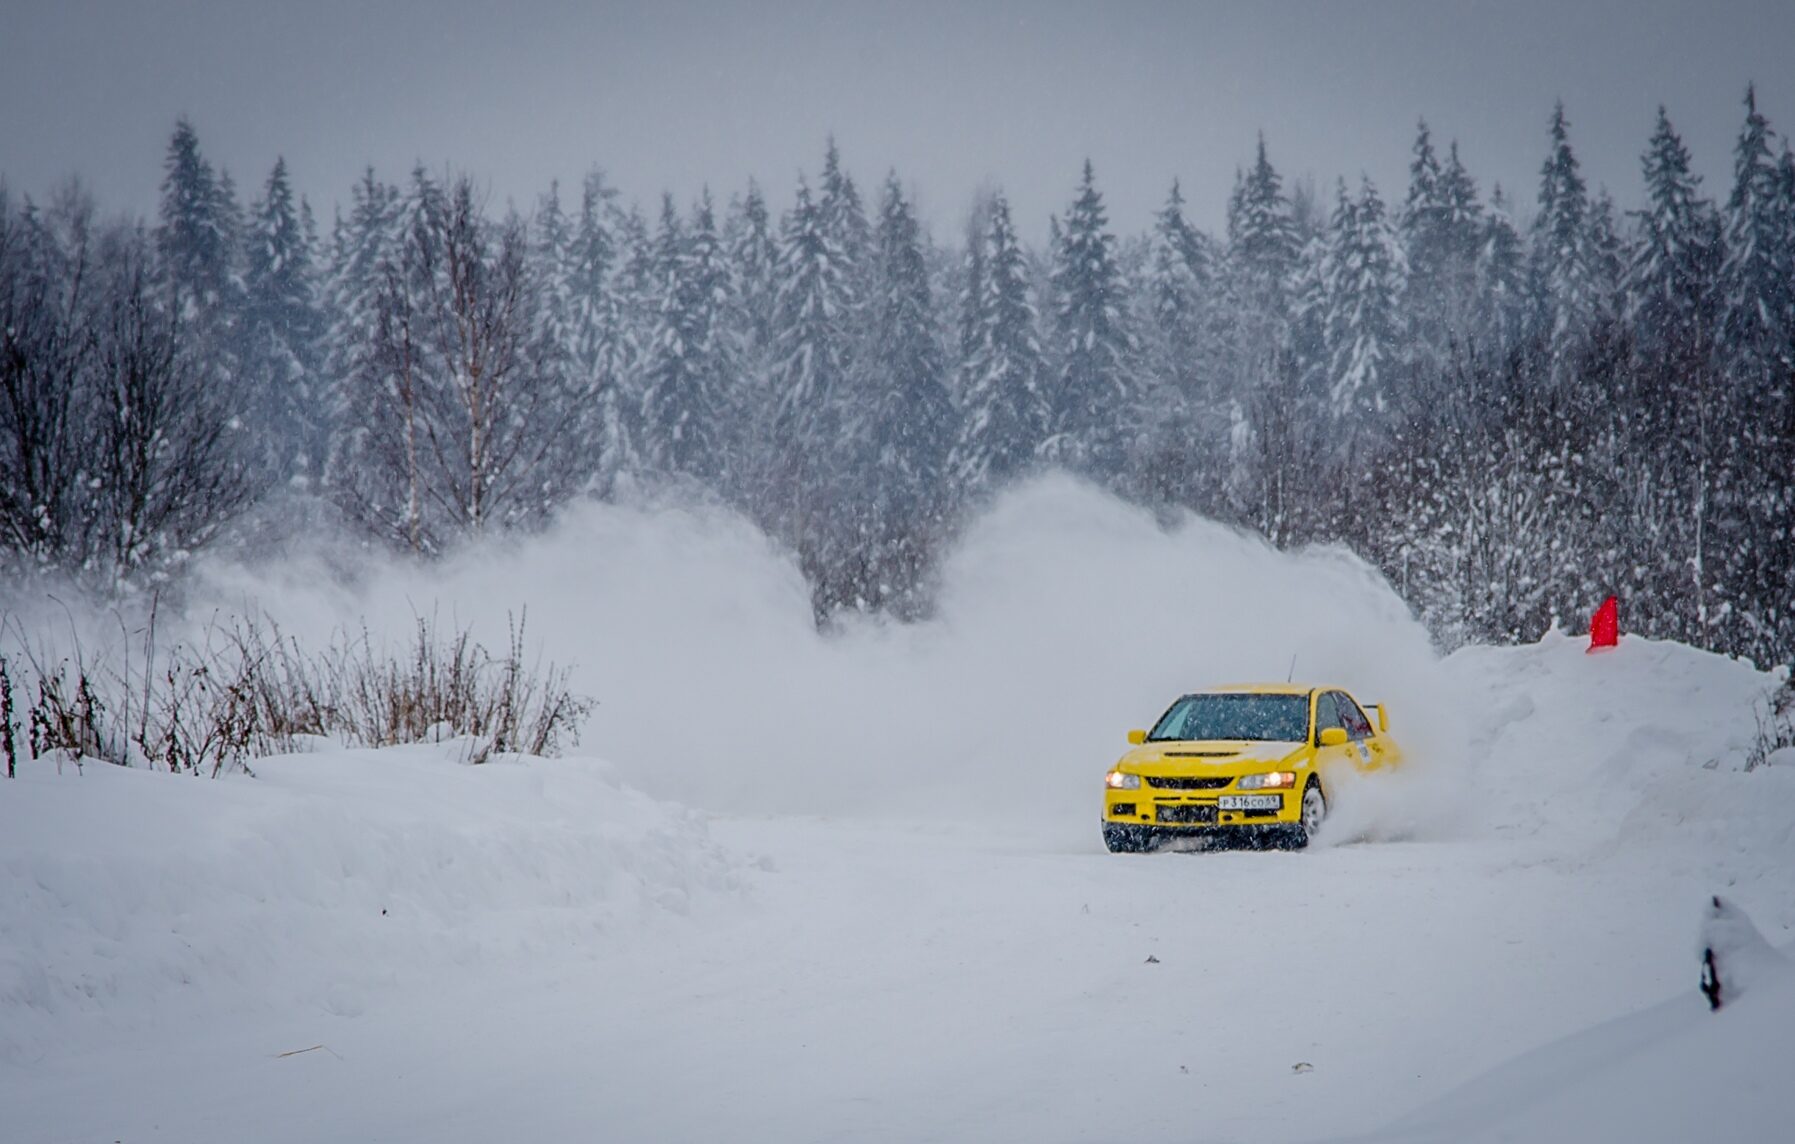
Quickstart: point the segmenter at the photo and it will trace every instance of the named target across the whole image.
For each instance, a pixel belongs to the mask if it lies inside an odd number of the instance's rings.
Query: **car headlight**
[[[1107,773],[1106,784],[1110,789],[1127,790],[1139,789],[1141,784],[1139,775],[1127,774],[1117,771]]]
[[[1247,790],[1289,788],[1295,786],[1296,776],[1294,772],[1280,772],[1247,775],[1240,778],[1237,785],[1239,789]]]

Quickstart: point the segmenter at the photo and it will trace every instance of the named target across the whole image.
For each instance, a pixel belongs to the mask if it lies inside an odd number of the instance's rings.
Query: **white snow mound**
[[[696,897],[742,887],[738,864],[709,841],[702,821],[619,785],[596,760],[500,758],[478,767],[459,763],[460,743],[373,751],[333,751],[258,760],[255,778],[193,779],[90,762],[82,769],[27,763],[0,796],[0,901],[5,901],[5,942],[0,947],[0,1057],[35,1057],[85,1019],[153,1023],[169,1007],[355,1016],[401,981],[450,966],[506,972],[541,952],[571,953],[611,941],[667,912],[686,913]]]
[[[1594,844],[1638,851],[1652,847],[1698,851],[1719,878],[1795,864],[1795,770],[1775,766],[1745,771],[1746,757],[1769,697],[1785,671],[1761,672],[1750,663],[1672,642],[1625,636],[1614,650],[1589,655],[1585,640],[1553,631],[1536,644],[1514,648],[1466,647],[1441,663],[1465,741],[1464,779],[1481,827],[1498,835],[1560,847]]]
[[[1691,962],[1692,987],[1681,996],[1526,1053],[1373,1136],[1381,1144],[1444,1140],[1460,1141],[1577,1140],[1677,1144],[1695,1140],[1787,1140],[1793,1123],[1787,1101],[1788,1046],[1795,1041],[1795,968],[1759,934],[1742,911],[1721,899],[1705,913],[1701,942],[1725,947],[1729,979],[1742,991],[1739,1000],[1714,1013],[1693,985],[1696,962]],[[1740,983],[1749,976],[1752,987],[1747,997]]]

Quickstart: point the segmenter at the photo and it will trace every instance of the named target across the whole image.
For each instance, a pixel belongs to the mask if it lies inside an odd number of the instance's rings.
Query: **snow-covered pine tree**
[[[1455,140],[1450,143],[1447,161],[1443,169],[1439,186],[1443,214],[1445,265],[1439,284],[1442,302],[1438,309],[1443,323],[1443,332],[1449,345],[1464,345],[1477,335],[1477,314],[1480,308],[1478,265],[1484,237],[1483,208],[1478,201],[1475,183],[1460,159],[1458,144]],[[1411,307],[1416,301],[1412,282],[1405,292]]]
[[[1719,616],[1714,630],[1719,644],[1758,658],[1784,656],[1795,641],[1795,478],[1795,342],[1795,330],[1787,326],[1795,292],[1790,235],[1795,221],[1780,162],[1771,155],[1769,122],[1757,109],[1754,88],[1747,88],[1746,116],[1734,154],[1734,185],[1726,209],[1726,250],[1719,281],[1719,354],[1727,366],[1728,408],[1723,434],[1726,470],[1715,479],[1713,552]]]
[[[1420,268],[1438,260],[1435,249],[1441,241],[1444,217],[1442,187],[1442,171],[1431,141],[1431,134],[1424,118],[1417,122],[1417,135],[1410,167],[1410,182],[1398,223],[1411,262],[1416,265],[1419,282]]]
[[[852,177],[843,169],[835,140],[831,135],[827,141],[819,195],[817,203],[822,230],[837,253],[836,257],[856,304],[870,297],[871,289],[868,280],[872,274],[874,257],[872,231],[862,199]]]
[[[576,230],[579,220],[570,217],[562,205],[558,181],[552,181],[548,191],[539,198],[536,211],[525,228],[529,241],[528,262],[532,288],[538,300],[531,353],[545,372],[544,402],[566,431],[555,434],[554,448],[542,460],[554,487],[565,492],[588,487],[596,458],[592,443],[596,435],[588,377],[576,354],[580,313],[575,287]]]
[[[774,386],[779,246],[763,195],[757,183],[750,179],[745,195],[732,199],[721,234],[729,296],[721,332],[731,359],[731,375],[722,393],[720,442],[726,454],[725,469],[734,475],[719,491],[746,507],[752,504],[757,476],[765,473],[769,462],[768,447],[776,409]]]
[[[773,384],[776,402],[769,440],[769,456],[755,497],[764,526],[794,545],[811,588],[816,616],[822,621],[843,607],[858,606],[864,556],[855,546],[851,516],[842,510],[851,491],[850,443],[858,439],[858,422],[864,411],[856,406],[851,387],[852,346],[860,313],[850,272],[805,179],[801,178],[794,206],[784,219],[777,301]]]
[[[946,386],[946,366],[920,227],[893,171],[886,180],[875,233],[873,291],[865,307],[870,337],[853,380],[857,402],[865,407],[852,448],[845,504],[853,533],[867,561],[853,596],[867,606],[893,609],[900,615],[916,615],[922,607],[922,581],[943,524],[943,467],[954,438],[956,413]]]
[[[1417,350],[1430,366],[1441,360],[1449,336],[1443,307],[1445,278],[1454,253],[1445,193],[1445,178],[1434,151],[1425,119],[1419,121],[1406,199],[1399,214],[1397,224],[1407,262],[1412,290],[1410,306]]]
[[[274,479],[294,479],[311,486],[321,477],[328,450],[327,423],[328,398],[323,389],[324,329],[311,242],[293,196],[284,159],[278,159],[255,206],[247,233],[244,318],[244,378],[255,396],[252,423],[265,471]]]
[[[1332,304],[1329,281],[1334,263],[1335,237],[1346,232],[1355,208],[1342,179],[1337,181],[1335,210],[1330,215],[1330,227],[1306,240],[1293,270],[1289,286],[1290,316],[1285,345],[1288,371],[1295,380],[1295,395],[1302,405],[1305,418],[1320,419],[1327,408],[1327,394],[1331,385],[1332,363],[1327,331]]]
[[[255,397],[244,384],[242,241],[243,219],[229,175],[218,174],[200,152],[197,137],[188,119],[180,118],[167,151],[158,224],[153,233],[156,262],[154,273],[161,297],[180,324],[182,342],[190,362],[199,370],[201,385],[213,388],[233,430],[234,447],[247,457],[257,456],[257,442],[240,428],[256,420]],[[264,484],[277,474],[259,470],[255,483]]]
[[[649,467],[664,472],[684,471],[675,454],[684,454],[684,436],[689,432],[691,409],[685,400],[694,387],[692,379],[693,301],[687,275],[685,240],[671,193],[663,193],[659,224],[653,244],[653,306],[656,317],[647,345],[640,423],[641,456]]]
[[[1780,246],[1780,280],[1785,288],[1781,291],[1782,310],[1782,325],[1788,340],[1795,343],[1795,150],[1786,137],[1778,166],[1778,196],[1776,213],[1782,220],[1782,242]],[[1795,360],[1795,344],[1790,344],[1789,357]]]
[[[625,408],[621,390],[626,368],[634,360],[622,303],[613,281],[618,260],[618,241],[614,228],[616,192],[607,185],[602,171],[593,170],[583,178],[579,213],[572,226],[563,269],[569,317],[562,357],[567,363],[568,422],[577,445],[569,465],[577,483],[603,493],[612,491],[619,472],[634,468],[630,430],[635,410]]]
[[[726,246],[737,298],[735,322],[741,347],[752,358],[761,359],[772,344],[777,294],[777,274],[779,251],[763,195],[755,182],[751,179],[738,211],[733,211]]]
[[[1473,316],[1478,306],[1476,274],[1477,259],[1482,237],[1482,221],[1475,186],[1460,158],[1456,141],[1451,142],[1446,164],[1438,164],[1424,120],[1419,127],[1409,191],[1397,225],[1408,268],[1404,306],[1407,329],[1403,337],[1404,353],[1429,374],[1438,374],[1454,348],[1473,336]]]
[[[1700,194],[1700,177],[1691,172],[1689,153],[1660,104],[1652,137],[1642,158],[1648,206],[1634,214],[1638,221],[1637,239],[1627,271],[1625,285],[1626,314],[1635,337],[1643,344],[1682,356],[1695,354],[1708,342],[1711,303],[1710,292],[1719,254],[1719,225],[1712,203]]]
[[[947,370],[919,224],[894,171],[886,179],[875,238],[875,289],[867,305],[872,338],[860,392],[872,410],[866,423],[868,454],[876,459],[874,478],[891,505],[921,504],[932,501],[940,481],[941,467],[954,436],[954,411],[946,385]]]
[[[1508,198],[1497,183],[1492,189],[1488,213],[1480,230],[1476,262],[1476,296],[1478,301],[1473,330],[1492,355],[1499,357],[1525,338],[1530,318],[1531,305],[1525,246],[1512,219]]]
[[[825,228],[823,216],[805,181],[800,180],[795,205],[784,221],[776,315],[776,375],[778,391],[774,433],[776,500],[789,505],[815,481],[831,472],[845,428],[843,407],[848,335],[855,302],[840,251]]]
[[[1402,251],[1377,191],[1368,177],[1362,179],[1358,200],[1348,203],[1343,186],[1333,222],[1324,276],[1328,305],[1325,332],[1329,361],[1327,405],[1347,442],[1376,426],[1388,403],[1387,389],[1395,362],[1405,268]]]
[[[1457,140],[1450,142],[1448,158],[1440,179],[1439,192],[1449,258],[1469,263],[1474,261],[1480,245],[1480,226],[1482,219],[1482,208],[1477,199],[1476,185],[1461,161]]]
[[[1056,389],[1051,456],[1105,482],[1119,479],[1138,420],[1133,338],[1126,321],[1124,284],[1102,198],[1095,185],[1093,165],[1087,159],[1078,189],[1055,250],[1052,277],[1056,305],[1053,324],[1059,373]]]
[[[1143,420],[1143,449],[1131,482],[1137,490],[1160,502],[1213,509],[1223,475],[1227,418],[1216,384],[1219,363],[1215,343],[1215,260],[1207,238],[1187,222],[1180,186],[1175,179],[1165,204],[1157,214],[1144,251],[1144,288],[1139,298],[1143,356],[1142,389],[1154,412]]]
[[[1784,285],[1780,294],[1781,308],[1781,326],[1784,331],[1787,350],[1785,361],[1795,361],[1795,149],[1785,137],[1778,165],[1778,195],[1775,213],[1782,221],[1779,261],[1779,281]],[[1795,403],[1795,391],[1784,395]]]
[[[1268,507],[1263,460],[1286,434],[1267,419],[1287,420],[1297,412],[1281,405],[1303,389],[1303,369],[1291,347],[1292,284],[1301,263],[1302,243],[1278,174],[1269,162],[1263,134],[1259,135],[1254,167],[1237,176],[1227,215],[1228,246],[1222,279],[1223,317],[1218,321],[1223,363],[1218,381],[1232,397],[1229,495],[1242,515],[1265,522],[1285,519],[1281,508]]]
[[[1604,186],[1591,200],[1589,220],[1589,246],[1596,322],[1601,323],[1611,322],[1621,315],[1625,274],[1628,258],[1613,199]]]
[[[1777,163],[1770,150],[1770,131],[1767,120],[1757,109],[1755,87],[1748,87],[1745,100],[1747,115],[1734,151],[1734,184],[1726,208],[1725,259],[1721,269],[1719,288],[1720,321],[1719,344],[1739,383],[1758,391],[1769,385],[1778,364],[1788,362],[1792,331],[1782,327],[1795,287],[1781,263],[1789,223],[1781,210],[1782,188]]]
[[[196,133],[187,118],[181,117],[172,136],[165,161],[159,222],[154,234],[161,275],[175,313],[183,322],[226,330],[235,318],[240,304],[240,282],[237,275],[240,224],[234,196],[200,152]]]
[[[424,470],[429,410],[436,405],[435,380],[424,363],[432,337],[423,299],[438,291],[435,235],[428,223],[438,192],[419,166],[406,193],[378,183],[371,168],[356,191],[351,218],[338,227],[332,295],[338,299],[332,361],[337,398],[333,412],[338,427],[326,476],[333,496],[345,510],[381,539],[394,541],[416,553],[433,551],[440,538],[427,519],[427,490]]]
[[[1243,333],[1263,351],[1279,344],[1288,315],[1287,289],[1301,248],[1280,177],[1268,160],[1263,133],[1258,139],[1256,159],[1251,171],[1239,180],[1230,202],[1229,221],[1230,248],[1229,263],[1236,280],[1235,292],[1243,311]]]
[[[1579,164],[1568,141],[1568,124],[1562,100],[1555,105],[1550,128],[1552,148],[1542,170],[1538,212],[1533,224],[1530,275],[1538,330],[1548,339],[1555,378],[1569,369],[1600,312],[1603,301],[1598,295],[1599,276],[1592,247],[1589,198]]]
[[[594,398],[614,369],[621,352],[616,344],[622,335],[620,306],[611,281],[617,258],[617,242],[610,222],[615,191],[606,185],[602,172],[594,170],[583,178],[579,213],[572,226],[563,262],[562,277],[568,311],[565,350],[573,360],[588,397]]]
[[[627,210],[611,209],[609,217],[611,232],[616,241],[618,264],[612,278],[612,291],[618,306],[615,336],[609,341],[613,365],[610,382],[600,393],[600,414],[607,428],[606,437],[612,449],[604,460],[599,482],[600,491],[610,495],[629,482],[645,462],[641,456],[639,419],[648,355],[658,317],[656,306],[654,243],[650,228],[638,205],[632,204]]]
[[[709,429],[705,434],[711,440],[712,459],[688,467],[687,472],[731,481],[733,477],[725,423],[730,413],[733,398],[730,390],[739,383],[741,354],[729,328],[729,315],[737,307],[732,267],[717,225],[711,192],[704,187],[688,228],[687,271],[696,322],[695,357]]]
[[[1029,268],[1012,225],[1008,203],[1000,190],[988,200],[989,229],[983,244],[984,289],[975,347],[964,368],[963,416],[959,437],[950,460],[950,470],[969,493],[995,488],[1026,469],[1048,433],[1053,413],[1045,390],[1045,370],[1036,327],[1037,314],[1029,299]]]
[[[339,213],[334,222],[324,289],[327,331],[324,358],[327,438],[330,446],[322,478],[328,486],[362,449],[367,432],[366,423],[360,420],[359,399],[380,310],[379,299],[384,285],[383,265],[391,235],[391,220],[398,202],[396,189],[380,181],[371,166],[351,189],[351,207],[347,219]]]
[[[681,226],[670,195],[663,196],[662,216],[656,242],[656,275],[659,281],[658,320],[648,354],[641,422],[644,459],[656,470],[710,481],[721,473],[723,457],[719,441],[725,371],[721,316],[728,299],[727,279],[708,190],[695,210],[689,229]]]
[[[567,353],[572,342],[573,302],[570,279],[570,258],[572,250],[573,226],[562,206],[558,181],[551,181],[549,190],[540,198],[529,228],[531,236],[531,264],[541,292],[542,304],[539,311],[537,336],[547,351],[557,356]]]
[[[964,251],[957,291],[955,382],[955,398],[962,400],[972,387],[971,369],[985,328],[987,296],[986,249],[990,227],[990,198],[982,194],[975,201],[967,222]]]
[[[1168,389],[1167,398],[1190,405],[1208,405],[1207,396],[1199,392],[1203,357],[1207,349],[1207,307],[1215,269],[1206,239],[1187,222],[1179,183],[1174,179],[1165,205],[1157,212],[1149,241],[1146,291],[1153,337],[1151,370],[1158,384]]]
[[[1642,571],[1632,587],[1630,608],[1662,635],[1707,642],[1711,577],[1709,518],[1717,481],[1728,475],[1727,411],[1713,350],[1713,291],[1721,238],[1718,215],[1699,191],[1700,179],[1690,171],[1690,156],[1660,105],[1653,133],[1642,158],[1648,203],[1634,215],[1639,222],[1624,280],[1623,312],[1634,347],[1633,358],[1621,375],[1625,389],[1610,397],[1624,407],[1624,447],[1614,466],[1637,476],[1620,484],[1623,494],[1604,516],[1613,523],[1614,547],[1624,554],[1623,566]]]

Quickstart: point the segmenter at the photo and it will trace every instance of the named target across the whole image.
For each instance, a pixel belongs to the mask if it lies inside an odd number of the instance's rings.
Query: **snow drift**
[[[1786,1104],[1787,1048],[1795,1034],[1795,973],[1786,957],[1773,950],[1738,908],[1717,899],[1702,925],[1703,943],[1723,944],[1733,967],[1728,972],[1742,998],[1738,1004],[1714,1014],[1694,990],[1526,1053],[1401,1120],[1374,1138],[1382,1144],[1429,1141],[1598,1140],[1675,1144],[1696,1140],[1767,1140],[1787,1138],[1795,1126],[1795,1116]],[[1749,975],[1753,987],[1747,999],[1740,981]]]
[[[260,760],[254,778],[195,779],[98,764],[28,763],[0,796],[0,932],[0,1059],[33,1057],[64,1041],[70,1028],[95,1023],[110,1029],[150,1028],[173,1013],[355,1015],[378,1003],[400,982],[452,968],[504,974],[539,950],[600,946],[667,913],[685,913],[697,897],[734,894],[742,885],[740,864],[710,842],[701,821],[619,786],[603,764],[584,759],[528,760],[508,757],[477,767],[462,764],[462,743],[368,751],[333,751]]]
[[[1446,658],[1440,667],[1464,736],[1462,780],[1480,833],[1516,841],[1525,853],[1582,851],[1594,848],[1636,858],[1672,859],[1721,888],[1770,880],[1777,886],[1795,863],[1795,768],[1774,765],[1748,769],[1749,754],[1773,691],[1786,676],[1786,668],[1762,673],[1748,663],[1670,642],[1624,636],[1613,651],[1586,655],[1583,641],[1554,631],[1535,644],[1514,648],[1467,647]],[[1777,905],[1775,924],[1795,923],[1795,901]]]

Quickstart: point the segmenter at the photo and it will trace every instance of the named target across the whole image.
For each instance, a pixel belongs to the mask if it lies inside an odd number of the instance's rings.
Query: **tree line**
[[[822,620],[846,610],[926,614],[933,562],[969,506],[1031,471],[1062,466],[1157,510],[1191,510],[1259,532],[1279,546],[1342,542],[1382,569],[1443,642],[1522,639],[1618,590],[1634,629],[1779,662],[1795,645],[1795,161],[1748,95],[1725,200],[1707,194],[1663,108],[1642,156],[1644,201],[1626,212],[1583,180],[1563,106],[1554,109],[1528,218],[1499,185],[1482,195],[1455,142],[1439,147],[1423,121],[1400,202],[1370,183],[1286,184],[1263,141],[1237,176],[1219,236],[1192,226],[1176,182],[1145,234],[1117,236],[1088,161],[1040,249],[1023,242],[1001,189],[978,196],[964,232],[943,243],[925,231],[895,171],[866,199],[830,139],[819,171],[777,212],[757,187],[644,212],[595,171],[566,197],[553,185],[528,212],[492,208],[467,177],[418,169],[396,184],[367,171],[324,232],[278,162],[246,208],[183,119],[169,143],[158,218],[107,220],[74,183],[41,202],[0,192],[0,570],[64,572],[111,592],[159,582],[245,519],[329,510],[377,543],[429,556],[483,531],[539,526],[572,498],[679,489],[737,506],[798,555]]]

